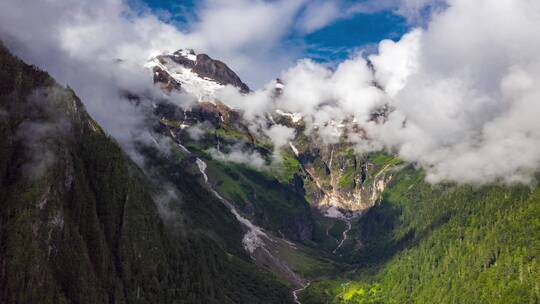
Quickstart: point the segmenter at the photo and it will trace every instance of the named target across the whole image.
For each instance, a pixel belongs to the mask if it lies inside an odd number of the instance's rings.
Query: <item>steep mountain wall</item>
[[[359,154],[355,152],[352,146],[344,141],[340,143],[328,145],[324,144],[319,140],[312,138],[316,135],[306,136],[301,134],[290,144],[301,166],[300,173],[304,181],[305,195],[312,205],[331,217],[353,217],[370,208],[380,201],[383,192],[390,181],[396,168],[400,163],[399,159],[382,153],[373,153]]]
[[[252,264],[241,248],[242,229],[226,209],[187,172],[181,167],[162,166],[155,169],[156,175],[167,179],[171,175],[177,176],[176,190],[180,197],[169,202],[177,220],[172,226],[161,217],[157,205],[162,192],[155,182],[136,166],[87,114],[82,104],[71,90],[59,86],[47,74],[21,62],[0,46],[0,208],[0,302],[5,303],[292,303],[292,298],[287,287],[272,275]],[[156,155],[151,161],[159,164],[160,158]]]

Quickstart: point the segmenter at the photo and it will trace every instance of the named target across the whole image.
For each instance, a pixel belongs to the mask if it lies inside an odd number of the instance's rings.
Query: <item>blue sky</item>
[[[292,28],[282,42],[283,45],[293,45],[297,48],[301,46],[300,56],[310,58],[319,62],[331,63],[341,61],[360,48],[370,50],[380,41],[384,39],[398,40],[409,28],[407,21],[404,17],[396,14],[390,9],[368,13],[358,13],[342,18],[338,18],[313,32],[307,33]],[[135,1],[142,1],[151,9],[153,13],[159,15],[162,19],[174,24],[184,31],[189,28],[190,24],[188,20],[196,19],[197,5],[203,1],[185,0],[131,0]],[[341,4],[350,5],[366,1],[356,1],[344,0]]]
[[[368,48],[373,45],[384,39],[398,40],[407,30],[407,23],[403,17],[397,16],[390,11],[384,11],[370,14],[358,14],[352,17],[334,22],[323,28],[304,37],[304,41],[308,46],[306,53],[308,57],[313,58],[319,61],[332,61],[345,59],[350,53],[359,48]]]

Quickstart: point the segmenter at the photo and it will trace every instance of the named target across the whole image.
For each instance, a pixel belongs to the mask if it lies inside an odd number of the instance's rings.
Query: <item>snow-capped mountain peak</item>
[[[227,85],[232,85],[238,88],[241,92],[246,93],[250,91],[249,87],[241,81],[237,74],[221,61],[213,59],[205,54],[196,54],[193,50],[187,49],[182,49],[172,53],[159,55],[150,59],[146,65],[153,70],[155,83],[159,83],[169,91],[174,90],[182,90],[194,96],[201,102],[206,101],[211,102],[215,102],[216,91]]]
[[[186,66],[173,59],[183,55],[175,53],[171,55],[163,55],[152,58],[147,64],[146,66],[153,69],[154,75],[154,82],[160,84],[170,91],[174,89],[181,90],[196,97],[199,102],[214,102],[216,91],[224,87],[224,85],[206,77],[201,77],[194,72],[193,69]],[[183,58],[191,61],[196,62],[196,57],[192,60],[195,55],[189,54]]]

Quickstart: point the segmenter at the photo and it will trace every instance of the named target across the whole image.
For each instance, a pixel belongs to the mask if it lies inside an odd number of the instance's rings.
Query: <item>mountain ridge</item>
[[[154,303],[162,302],[199,303],[292,303],[292,297],[286,285],[269,273],[253,265],[240,248],[241,228],[228,212],[181,167],[174,167],[176,193],[181,195],[181,203],[175,196],[168,198],[170,211],[179,215],[173,226],[163,220],[159,213],[157,199],[162,190],[137,167],[88,115],[74,92],[58,85],[47,74],[19,61],[4,48],[0,46],[0,104],[4,119],[0,121],[0,179],[2,187],[0,210],[0,302],[31,303],[51,302],[66,303]],[[159,151],[142,147],[147,159],[157,163],[165,161]],[[172,167],[155,167],[162,179]],[[187,230],[177,219],[188,219],[193,231]],[[242,284],[246,289],[234,288]],[[40,128],[29,128],[36,123]],[[202,191],[193,192],[196,187]]]
[[[166,100],[153,100],[147,131],[156,143],[133,142],[139,160],[136,165],[89,115],[73,90],[60,86],[44,72],[21,62],[0,46],[0,234],[0,302],[119,303],[431,303],[536,303],[540,298],[538,281],[539,267],[538,219],[540,203],[537,187],[491,185],[479,187],[450,184],[429,185],[423,171],[386,152],[356,152],[350,142],[346,131],[336,144],[325,145],[316,130],[308,134],[301,113],[272,112],[262,119],[265,128],[280,125],[295,130],[294,137],[282,147],[276,147],[270,138],[244,118],[242,110],[228,106],[212,95],[223,84],[179,66],[172,58],[154,59],[147,65],[165,94],[187,91],[199,101],[185,109]],[[178,61],[195,62],[199,57],[188,51],[177,51]],[[390,108],[375,109],[372,116],[382,124]],[[168,137],[173,143],[164,149],[153,136]],[[275,95],[286,88],[286,84],[276,79]],[[144,100],[130,93],[127,101]],[[351,122],[330,122],[338,125]]]

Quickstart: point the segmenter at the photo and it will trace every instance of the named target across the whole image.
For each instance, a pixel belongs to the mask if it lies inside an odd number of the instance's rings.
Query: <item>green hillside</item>
[[[485,186],[481,187],[446,185],[434,186],[424,183],[422,174],[410,167],[399,173],[385,193],[383,202],[372,209],[360,219],[357,230],[362,248],[359,254],[348,256],[349,260],[357,264],[357,270],[333,279],[313,282],[302,297],[302,303],[505,303],[540,303],[540,189],[536,187],[514,186]]]

